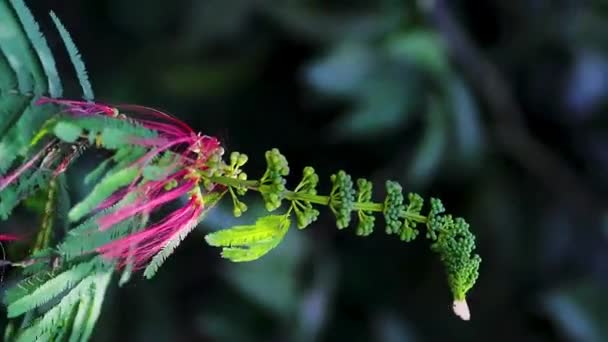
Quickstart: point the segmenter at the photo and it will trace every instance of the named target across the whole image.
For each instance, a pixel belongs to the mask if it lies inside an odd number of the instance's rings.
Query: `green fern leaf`
[[[56,106],[35,106],[32,99],[28,99],[28,103],[23,112],[17,112],[18,119],[9,127],[7,132],[1,136],[0,145],[0,173],[6,172],[19,157],[25,157],[30,150],[30,144],[35,134],[50,117],[56,113]]]
[[[22,24],[24,30],[38,56],[48,80],[48,88],[50,96],[56,98],[62,96],[62,87],[53,56],[45,38],[42,34],[39,27],[32,14],[23,1],[24,0],[11,0],[11,3]]]
[[[89,292],[82,296],[73,322],[72,323],[72,329],[69,340],[71,342],[76,342],[81,340],[82,333],[91,308],[92,300],[94,293],[93,289],[90,289]]]
[[[29,294],[10,304],[7,308],[7,314],[9,318],[16,317],[36,308],[54,298],[66,290],[74,286],[89,274],[97,264],[94,262],[88,262],[79,264],[56,276],[46,282]]]
[[[89,185],[92,184],[98,180],[104,173],[107,169],[111,161],[111,159],[106,159],[97,166],[85,176],[84,183],[85,185]]]
[[[107,288],[113,272],[109,271],[104,273],[97,275],[94,283],[94,296],[88,313],[86,322],[83,326],[83,330],[81,336],[81,341],[88,341],[92,334],[93,330],[100,315]]]
[[[139,218],[130,218],[116,225],[109,230],[103,231],[98,231],[96,224],[97,214],[94,218],[83,224],[90,228],[85,231],[81,231],[77,233],[71,231],[65,239],[57,248],[61,255],[68,260],[80,257],[84,254],[92,252],[97,248],[137,230],[142,227]]]
[[[0,137],[4,135],[15,123],[19,117],[19,116],[25,109],[30,101],[29,97],[20,95],[12,94],[8,94],[0,98]],[[0,76],[3,71],[4,70],[0,70]]]
[[[94,98],[94,95],[91,84],[89,80],[85,65],[76,46],[67,30],[56,15],[51,10],[50,15],[63,41],[76,72],[80,84],[83,92],[83,98],[91,102]]]
[[[8,289],[5,294],[4,299],[5,304],[10,305],[24,297],[32,293],[41,286],[55,276],[55,273],[51,272],[39,272],[34,274],[29,277],[24,279],[19,282],[14,286]]]
[[[33,341],[40,340],[43,335],[48,333],[57,331],[57,325],[60,325],[73,311],[75,307],[80,301],[83,296],[87,295],[91,288],[99,278],[99,274],[103,272],[97,272],[83,279],[64,296],[59,303],[45,313],[41,318],[37,319],[19,335],[17,341]]]
[[[71,143],[75,142],[81,135],[82,129],[76,125],[69,122],[59,121],[54,127],[53,131],[55,135],[60,139],[66,142]]]
[[[47,171],[40,169],[33,172],[27,172],[23,174],[17,182],[0,191],[0,218],[7,219],[14,208],[25,198],[33,194],[40,189],[48,185],[51,174]]]
[[[11,91],[15,91],[18,87],[18,83],[16,77],[16,75],[8,61],[2,52],[2,49],[0,49],[0,75],[3,75],[0,78],[0,93],[6,94]]]
[[[38,94],[43,94],[46,90],[46,81],[41,70],[41,68],[36,59],[31,53],[28,40],[8,3],[3,0],[0,4],[0,26],[2,34],[0,36],[0,48],[7,59],[16,76],[20,94],[27,94],[31,92]]]
[[[105,199],[120,188],[129,184],[138,176],[139,170],[133,166],[110,175],[106,175],[93,189],[87,197],[75,206],[70,211],[68,215],[69,218],[72,222],[77,221],[89,213]]]

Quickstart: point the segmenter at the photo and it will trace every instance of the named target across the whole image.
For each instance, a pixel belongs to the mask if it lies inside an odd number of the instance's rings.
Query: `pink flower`
[[[108,208],[118,203],[130,194],[136,194],[135,199],[128,204],[97,219],[99,230],[104,231],[130,218],[141,215],[147,215],[159,208],[184,196],[189,195],[188,203],[157,222],[138,232],[129,235],[97,248],[96,251],[106,258],[117,260],[119,268],[131,261],[136,268],[142,267],[172,239],[181,233],[192,229],[197,223],[204,210],[204,205],[199,186],[200,177],[196,171],[205,169],[207,160],[222,147],[216,138],[195,133],[187,124],[167,114],[152,108],[135,105],[118,105],[114,106],[98,103],[41,97],[36,103],[41,104],[52,103],[62,106],[66,113],[78,116],[106,115],[120,119],[127,119],[123,112],[129,112],[128,119],[146,128],[155,131],[159,136],[152,138],[141,138],[133,137],[129,142],[146,148],[147,152],[127,167],[136,167],[141,173],[127,186],[117,191],[100,204],[97,209]],[[142,177],[143,170],[160,155],[168,150],[177,156],[158,180],[148,181]],[[71,159],[66,157],[58,169],[63,172]]]
[[[150,259],[159,252],[166,244],[183,231],[188,231],[198,224],[198,220],[204,209],[204,205],[201,197],[197,195],[192,195],[186,205],[181,208],[176,210],[157,223],[150,226],[141,231],[117,240],[97,248],[97,252],[101,254],[108,259],[117,260],[117,267],[123,267],[130,262],[133,264],[134,269],[139,269],[145,266]]]

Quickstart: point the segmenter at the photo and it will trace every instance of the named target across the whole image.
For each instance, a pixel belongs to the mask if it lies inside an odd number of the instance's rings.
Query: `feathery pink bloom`
[[[146,128],[157,132],[158,136],[154,138],[138,138],[134,137],[129,141],[133,144],[147,148],[147,152],[127,167],[136,167],[141,171],[131,184],[117,191],[99,205],[97,210],[111,207],[131,194],[135,194],[135,199],[129,204],[99,218],[97,222],[99,230],[104,231],[127,219],[139,215],[148,214],[166,204],[186,195],[190,196],[188,203],[165,217],[157,223],[147,227],[142,230],[97,248],[97,252],[109,259],[117,260],[119,267],[125,266],[127,262],[132,262],[136,269],[142,267],[173,238],[182,232],[191,230],[197,223],[204,210],[204,204],[198,188],[199,178],[192,170],[204,170],[209,157],[221,148],[220,143],[216,138],[195,133],[187,124],[172,116],[152,108],[130,104],[112,105],[42,97],[35,103],[39,104],[52,103],[64,106],[65,112],[75,116],[104,115],[120,118],[126,118],[121,112],[129,112],[129,119]],[[146,166],[166,151],[174,152],[176,156],[173,167],[169,167],[167,172],[158,180],[144,182],[141,174]],[[171,190],[166,190],[166,185],[177,183]],[[68,165],[61,164],[63,170]]]
[[[188,181],[177,187],[159,195],[160,190],[168,183],[175,178],[172,177],[165,181],[155,182],[154,183],[149,190],[152,193],[145,198],[152,198],[149,200],[138,199],[133,203],[127,205],[110,214],[103,217],[98,220],[99,230],[105,230],[118,223],[126,219],[135,215],[148,212],[148,213],[161,206],[175,200],[189,192],[195,185],[195,181]]]
[[[135,270],[145,266],[150,259],[155,255],[171,240],[183,231],[188,231],[198,224],[198,220],[204,208],[202,201],[194,196],[192,196],[187,204],[181,208],[176,210],[159,222],[141,231],[109,243],[96,249],[106,259],[116,260],[119,268],[131,262]]]

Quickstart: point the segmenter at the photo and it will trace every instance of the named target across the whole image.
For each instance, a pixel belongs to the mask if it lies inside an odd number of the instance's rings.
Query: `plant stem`
[[[264,188],[258,180],[241,180],[236,178],[223,176],[212,176],[207,178],[214,183],[236,188],[241,188],[245,187],[249,190],[256,191],[261,193],[265,192]],[[283,197],[291,201],[303,201],[325,206],[329,205],[331,200],[330,196],[314,195],[288,190],[283,191]],[[355,202],[353,205],[353,210],[357,211],[359,210],[377,212],[383,212],[384,208],[384,204],[380,202]],[[401,212],[401,216],[420,223],[426,223],[427,219],[425,215],[414,214],[404,210]]]

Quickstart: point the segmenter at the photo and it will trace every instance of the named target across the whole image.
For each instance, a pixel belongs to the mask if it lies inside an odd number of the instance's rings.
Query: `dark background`
[[[327,184],[330,173],[340,169],[374,179],[380,200],[384,179],[399,180],[407,190],[441,198],[451,213],[468,218],[483,260],[477,285],[468,295],[473,320],[464,323],[451,313],[451,298],[440,263],[423,238],[409,245],[384,235],[381,222],[373,236],[356,238],[353,227],[338,232],[328,210],[306,232],[293,229],[279,248],[257,262],[233,265],[219,258],[219,250],[206,246],[202,238],[207,230],[229,227],[236,222],[228,207],[220,207],[182,245],[151,282],[136,278],[124,288],[109,291],[95,335],[97,341],[608,341],[608,222],[606,216],[608,153],[608,2],[604,0],[383,1],[221,0],[186,1],[115,0],[109,1],[28,1],[47,36],[64,75],[73,75],[68,59],[46,13],[53,9],[71,32],[85,59],[98,101],[145,104],[170,112],[204,133],[220,137],[227,149],[250,154],[249,175],[263,172],[263,151],[278,146],[287,156],[294,171],[310,164],[316,167]],[[237,222],[252,222],[261,211],[258,200],[248,216]],[[78,193],[82,170],[71,173],[72,189]],[[77,84],[66,84],[66,93],[78,98]]]

